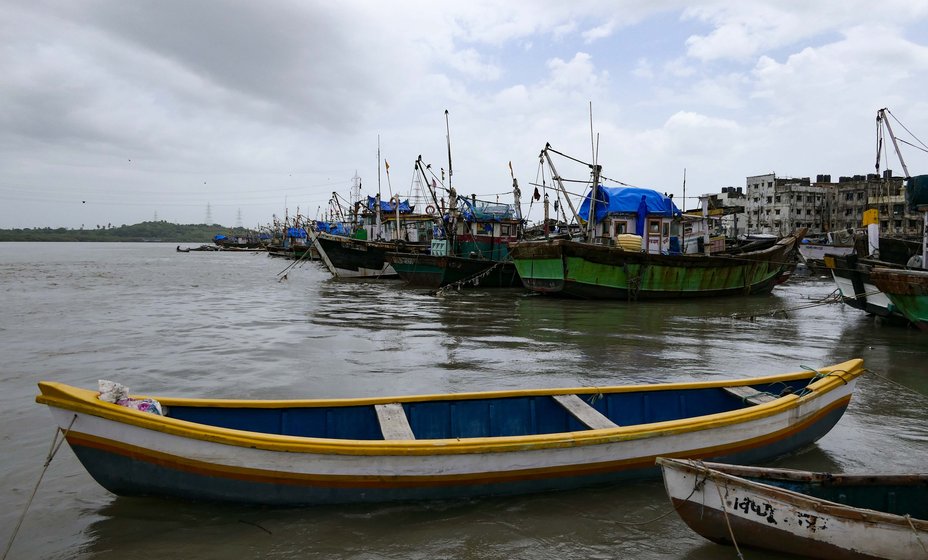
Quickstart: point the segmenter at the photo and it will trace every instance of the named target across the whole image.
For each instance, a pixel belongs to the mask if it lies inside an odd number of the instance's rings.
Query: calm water
[[[37,380],[56,380],[93,389],[101,377],[124,383],[135,392],[155,395],[264,398],[331,397],[654,382],[771,374],[863,357],[872,373],[862,378],[848,411],[837,427],[809,451],[780,460],[779,465],[818,470],[928,471],[928,333],[876,325],[861,312],[832,303],[773,315],[775,311],[807,305],[832,293],[832,283],[819,279],[796,281],[776,289],[772,296],[669,303],[580,302],[537,297],[518,290],[471,290],[440,297],[393,282],[338,282],[312,262],[290,271],[285,282],[276,277],[290,263],[251,253],[175,253],[175,244],[0,244],[0,500],[0,545],[4,547],[39,475],[55,429],[47,409],[34,403]],[[715,545],[691,533],[671,511],[660,481],[560,493],[497,499],[352,507],[269,509],[115,497],[96,484],[65,445],[52,462],[8,558],[348,558],[568,559],[573,558],[736,558],[734,549]],[[746,558],[781,558],[748,550]]]

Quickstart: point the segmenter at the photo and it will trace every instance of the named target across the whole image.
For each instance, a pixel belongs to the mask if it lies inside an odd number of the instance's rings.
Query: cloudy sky
[[[447,166],[445,109],[449,111],[453,183],[459,192],[510,201],[510,163],[525,192],[551,178],[539,172],[538,154],[545,145],[590,162],[595,143],[607,178],[681,195],[685,168],[687,197],[745,184],[745,176],[772,172],[793,177],[868,173],[874,171],[876,110],[886,106],[917,138],[928,142],[928,3],[924,0],[871,0],[609,1],[428,1],[76,0],[0,0],[0,228],[117,225],[160,219],[178,223],[265,224],[275,215],[324,212],[333,191],[345,197],[356,172],[366,193],[396,194],[407,195],[414,185],[413,163],[419,155],[436,170]],[[902,144],[911,173],[928,173],[927,155]],[[560,174],[584,180],[587,170],[566,160],[556,160]],[[541,218],[537,203],[529,218]]]

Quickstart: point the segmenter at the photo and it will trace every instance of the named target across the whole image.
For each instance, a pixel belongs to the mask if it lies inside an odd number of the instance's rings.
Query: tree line
[[[245,228],[231,228],[216,224],[175,224],[164,221],[150,221],[133,225],[109,226],[92,229],[44,228],[0,229],[0,242],[23,241],[117,242],[168,242],[211,243],[216,235],[221,234],[228,236],[247,236],[255,233]]]

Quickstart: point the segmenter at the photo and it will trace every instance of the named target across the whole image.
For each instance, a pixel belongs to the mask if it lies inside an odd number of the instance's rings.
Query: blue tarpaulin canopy
[[[351,232],[351,228],[346,224],[339,222],[330,223],[321,221],[316,221],[314,226],[317,231],[329,233],[336,235],[348,236]]]
[[[462,196],[458,198],[463,204],[462,212],[464,220],[468,222],[479,221],[498,221],[502,219],[511,219],[514,214],[514,206],[503,203],[496,203],[478,200],[474,201],[470,199]]]
[[[396,212],[396,205],[389,201],[385,201],[381,200],[380,204],[382,212]],[[399,202],[399,210],[401,214],[411,213],[413,209],[410,205],[408,200]],[[369,211],[374,211],[376,206],[376,198],[368,195],[367,207]]]
[[[287,236],[291,238],[307,238],[307,231],[303,228],[288,227],[287,232]]]
[[[669,197],[651,189],[632,187],[608,187],[598,186],[596,196],[597,200],[595,217],[597,221],[602,221],[608,214],[635,214],[641,216],[655,216],[672,217],[681,215],[680,211]],[[577,214],[584,220],[589,220],[590,196],[588,192]]]
[[[222,234],[218,234],[213,237],[214,241],[218,241],[227,239],[227,236]]]

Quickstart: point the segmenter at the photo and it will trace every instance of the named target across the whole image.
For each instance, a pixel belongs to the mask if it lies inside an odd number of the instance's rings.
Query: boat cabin
[[[521,239],[523,230],[522,221],[517,218],[514,205],[477,200],[473,194],[470,198],[458,197],[459,204],[455,212],[445,216],[446,224],[451,234],[447,240],[432,240],[432,255],[449,255],[498,261],[505,260],[508,256],[508,245]]]
[[[605,187],[601,186],[597,188],[593,228],[593,235],[589,237],[592,243],[619,246],[626,250],[636,250],[654,254],[680,253],[681,223],[679,219],[681,214],[670,197],[653,190],[634,187]],[[590,195],[587,195],[578,212],[579,216],[589,228],[590,204]]]
[[[396,197],[390,201],[379,201],[379,197],[368,196],[367,207],[363,209],[358,218],[358,224],[351,236],[360,239],[386,241],[392,241],[397,240],[409,243],[428,243],[432,236],[435,216],[427,214],[415,213],[415,206],[411,206],[408,200],[401,201]]]

